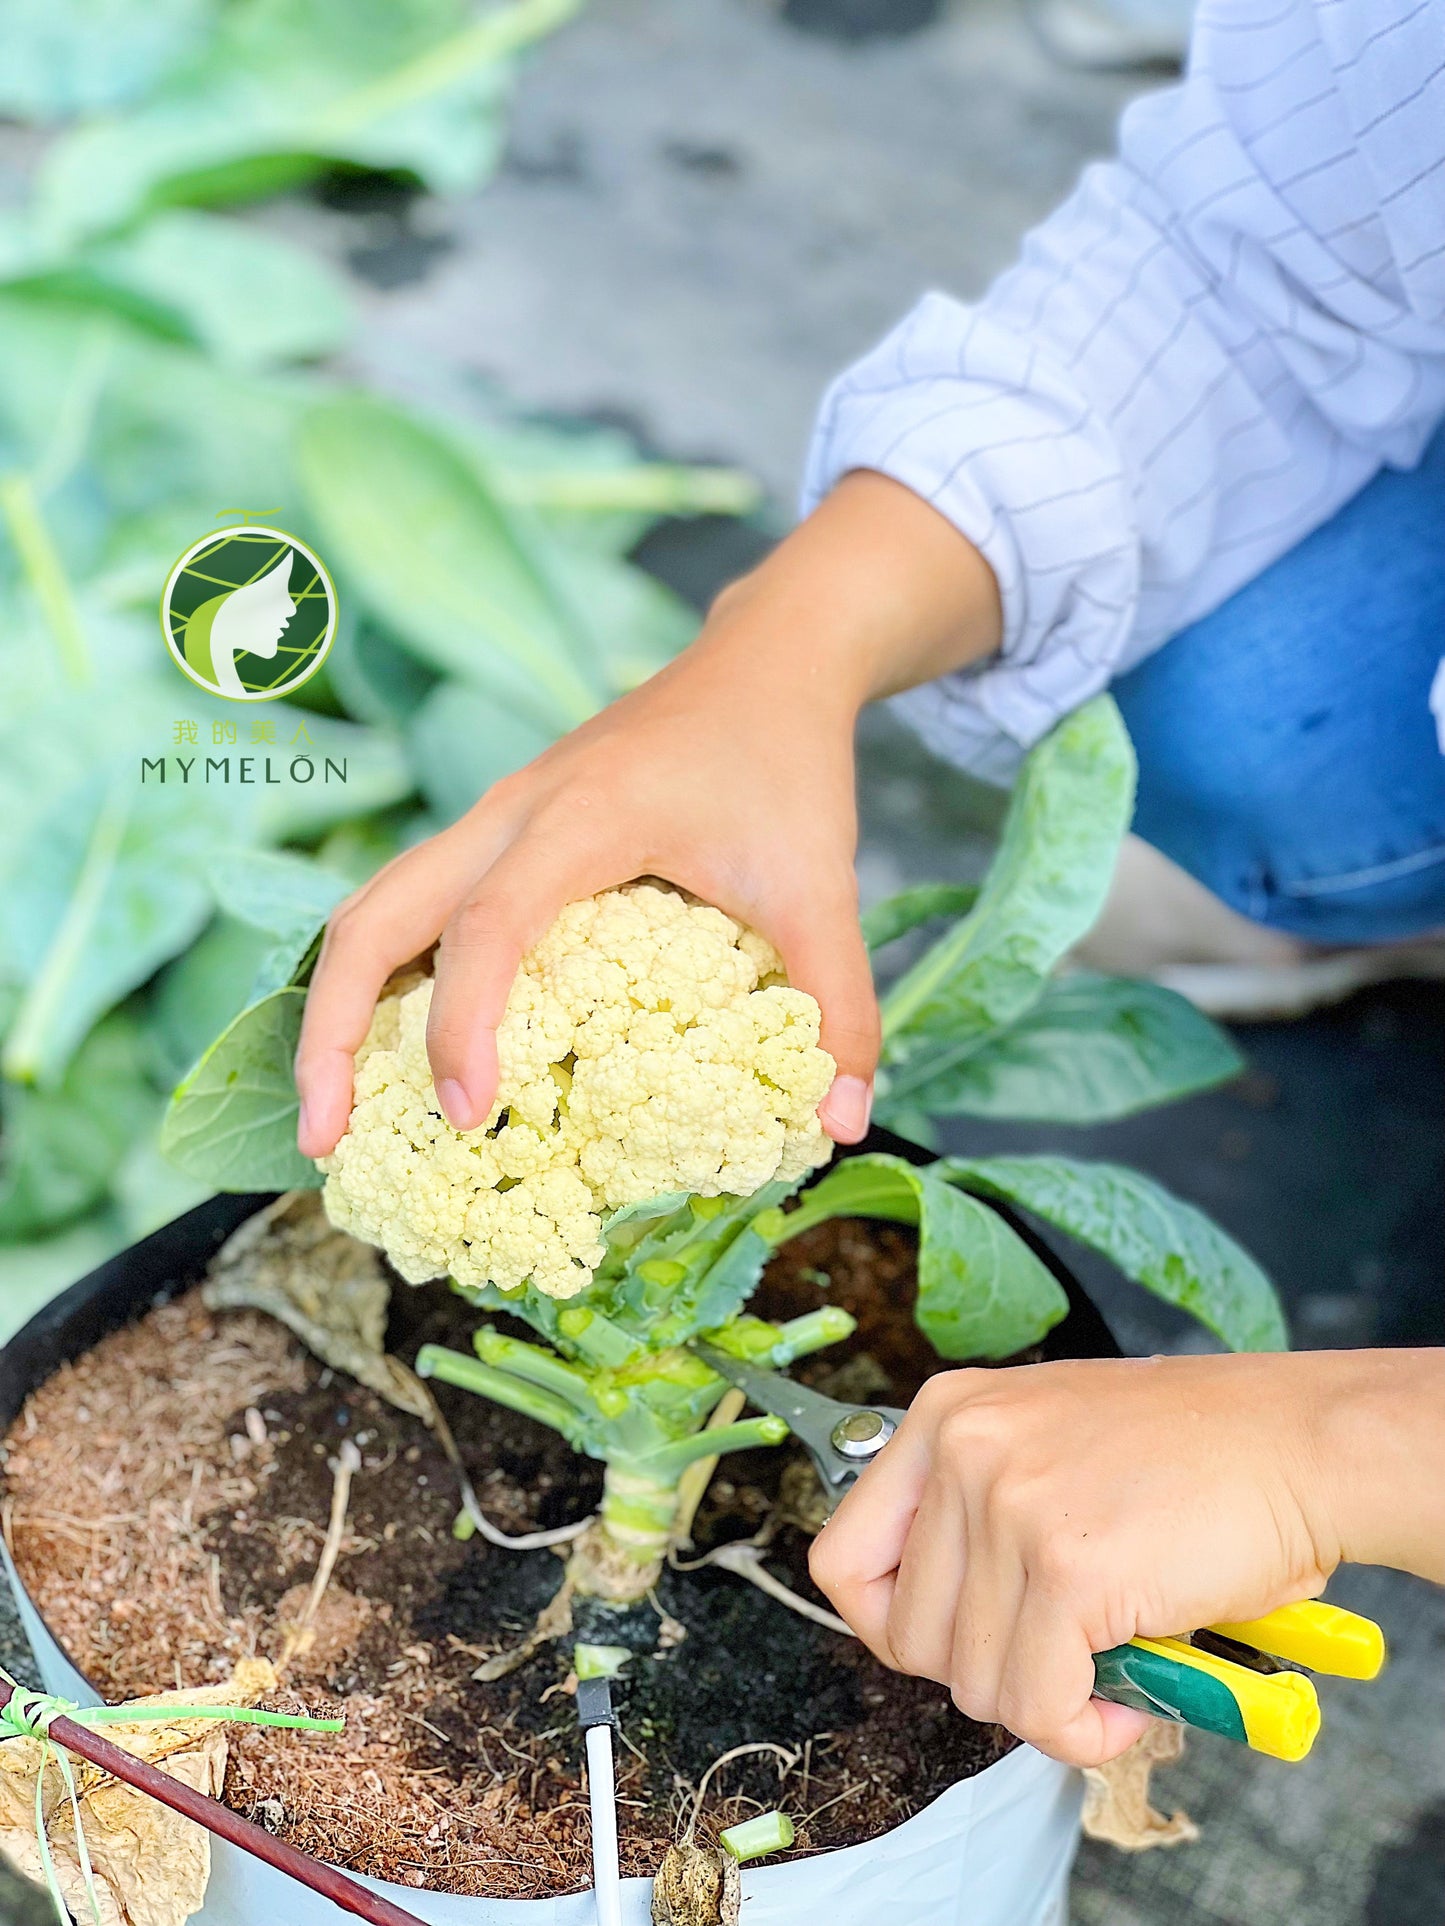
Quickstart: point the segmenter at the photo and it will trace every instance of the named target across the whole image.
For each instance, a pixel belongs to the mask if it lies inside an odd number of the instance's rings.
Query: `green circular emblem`
[[[248,524],[205,536],[182,555],[168,576],[161,603],[161,624],[166,643],[179,668],[194,682],[214,694],[236,701],[264,701],[284,696],[304,683],[321,667],[334,639],[337,615],[336,591],[321,561],[307,545],[283,530]]]

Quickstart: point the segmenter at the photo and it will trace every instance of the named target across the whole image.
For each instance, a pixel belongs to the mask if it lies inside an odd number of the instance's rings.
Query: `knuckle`
[[[912,1402],[909,1415],[916,1413],[927,1418],[936,1428],[953,1408],[959,1395],[959,1379],[963,1374],[947,1370],[936,1372],[925,1380]]]
[[[709,621],[725,619],[735,613],[749,598],[750,577],[745,575],[731,581],[715,594],[709,605],[708,616]]]
[[[486,948],[502,936],[505,929],[505,918],[501,905],[487,895],[468,898],[455,910],[443,929],[441,941],[444,950],[469,950]]]
[[[1030,1561],[1032,1574],[1048,1597],[1073,1601],[1092,1591],[1097,1556],[1083,1539],[1045,1530],[1034,1549]]]
[[[940,1451],[949,1457],[966,1462],[972,1471],[992,1475],[1000,1463],[1006,1460],[1006,1452],[994,1414],[986,1407],[971,1400],[952,1404],[938,1420],[938,1439]]]
[[[935,1640],[913,1614],[896,1611],[889,1614],[886,1633],[887,1645],[895,1668],[906,1675],[921,1677],[936,1676],[938,1670]]]
[[[328,949],[350,949],[365,933],[369,923],[367,911],[367,892],[363,889],[347,897],[333,909],[326,925],[326,940]]]
[[[967,1670],[955,1674],[950,1683],[950,1697],[956,1709],[966,1717],[980,1724],[995,1723],[997,1711],[992,1699],[983,1683]]]
[[[523,769],[509,773],[496,779],[467,813],[467,819],[474,823],[489,816],[498,810],[509,811],[526,797],[531,789],[530,771],[532,764]]]
[[[1034,1734],[1044,1729],[1039,1715],[1040,1709],[1035,1698],[1026,1690],[1005,1682],[999,1689],[994,1715],[999,1723],[1017,1736],[1031,1740]]]
[[[1043,1543],[1053,1542],[1048,1527],[1057,1510],[1050,1507],[1048,1492],[1040,1480],[1010,1464],[1005,1450],[990,1482],[987,1501],[990,1522],[1014,1536],[1032,1536],[1035,1528],[1042,1526]]]

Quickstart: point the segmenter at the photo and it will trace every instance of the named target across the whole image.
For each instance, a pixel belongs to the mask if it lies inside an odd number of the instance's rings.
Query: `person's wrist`
[[[1317,1419],[1318,1446],[1331,1521],[1344,1562],[1388,1565],[1445,1580],[1445,1350],[1384,1350],[1336,1354],[1326,1396],[1321,1399]]]
[[[867,703],[982,660],[1000,646],[1002,615],[996,580],[986,559],[937,510],[901,484],[869,470],[846,475],[819,509],[754,570],[722,592],[694,649],[748,675],[765,663],[770,684],[782,694],[796,690],[818,705],[836,707],[853,719]]]
[[[765,691],[769,704],[828,716],[850,729],[873,695],[875,675],[867,623],[854,614],[821,607],[807,621],[789,599],[778,595],[776,584],[756,571],[730,585],[715,601],[692,651],[701,673],[717,680],[720,690]]]

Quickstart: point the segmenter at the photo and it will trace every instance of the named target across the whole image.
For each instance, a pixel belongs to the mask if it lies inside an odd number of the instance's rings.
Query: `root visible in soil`
[[[571,1654],[564,1642],[538,1644],[501,1678],[477,1679],[478,1668],[520,1644],[558,1593],[560,1557],[456,1541],[457,1481],[440,1442],[420,1421],[307,1356],[283,1327],[250,1311],[209,1313],[194,1292],[108,1338],[34,1394],[7,1438],[6,1529],[24,1580],[54,1633],[106,1699],[225,1677],[240,1656],[278,1656],[324,1550],[338,1447],[349,1437],[361,1458],[310,1650],[294,1654],[280,1702],[345,1713],[340,1737],[241,1728],[232,1738],[226,1800],[307,1851],[371,1876],[462,1893],[524,1898],[578,1891],[591,1882],[582,1745],[565,1687]],[[613,1688],[622,1727],[618,1772],[623,1874],[653,1874],[709,1764],[733,1747],[761,1741],[796,1756],[781,1778],[774,1753],[740,1757],[706,1806],[705,1832],[781,1804],[796,1823],[798,1852],[845,1846],[900,1823],[955,1781],[999,1758],[1012,1742],[959,1716],[941,1687],[884,1673],[861,1646],[796,1616],[726,1571],[664,1571],[651,1601],[618,1611],[593,1598],[572,1600],[576,1636],[640,1653]],[[910,1321],[914,1258],[906,1232],[844,1223],[820,1227],[778,1254],[755,1304],[762,1315],[784,1319],[831,1300],[861,1320],[853,1339],[799,1369],[813,1383],[856,1357],[903,1403],[937,1363]],[[509,1535],[555,1528],[597,1509],[601,1470],[549,1431],[451,1387],[438,1387],[446,1418],[486,1513]],[[803,1508],[797,1492],[778,1503],[788,1454],[761,1450],[724,1458],[691,1526],[700,1553],[754,1536],[771,1516],[768,1570],[801,1596],[821,1605],[807,1578],[808,1532],[782,1520]],[[395,1288],[386,1350],[408,1362],[424,1341],[466,1347],[477,1314],[443,1287]]]

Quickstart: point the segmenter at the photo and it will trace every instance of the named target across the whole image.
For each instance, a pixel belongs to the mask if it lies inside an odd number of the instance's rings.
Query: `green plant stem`
[[[375,82],[341,97],[314,117],[312,136],[331,141],[442,92],[479,68],[500,61],[565,24],[579,11],[583,0],[519,0],[517,4],[494,11]]]
[[[578,1414],[563,1398],[511,1374],[441,1346],[427,1345],[419,1352],[416,1362],[417,1374],[424,1379],[433,1377],[480,1395],[551,1427],[575,1445],[579,1437]]]
[[[93,679],[93,670],[79,616],[64,567],[43,518],[32,481],[26,474],[12,474],[0,479],[0,509],[28,583],[34,595],[68,681],[75,687],[86,687]]]
[[[780,1328],[779,1340],[774,1346],[771,1354],[774,1367],[780,1367],[844,1340],[856,1330],[856,1320],[839,1306],[828,1305],[786,1322]]]
[[[6,1043],[2,1066],[4,1075],[14,1081],[33,1083],[39,1080],[45,1068],[46,1048],[54,1019],[64,1007],[113,876],[129,822],[131,803],[119,783],[106,797],[96,817],[76,881],[53,939],[28,989]]]
[[[719,1836],[720,1844],[740,1863],[771,1853],[788,1850],[794,1844],[795,1830],[791,1817],[781,1810],[772,1810],[755,1816],[723,1831]]]
[[[586,513],[626,513],[746,515],[759,506],[763,496],[752,476],[733,469],[660,464],[628,470],[504,470],[494,476],[497,491],[504,499],[552,510]]]
[[[846,1201],[835,1202],[827,1192],[827,1179],[805,1194],[797,1207],[784,1215],[780,1232],[769,1239],[775,1248],[839,1215],[858,1216],[916,1225],[918,1220],[917,1199],[886,1173],[879,1173],[876,1182],[851,1184]]]
[[[645,1462],[646,1472],[660,1481],[675,1482],[688,1465],[700,1458],[722,1454],[729,1451],[781,1443],[788,1435],[788,1427],[782,1419],[769,1416],[741,1420],[727,1426],[700,1431],[650,1454]]]
[[[646,1572],[665,1555],[680,1495],[676,1476],[659,1476],[651,1459],[645,1467],[608,1461],[605,1467],[603,1496],[599,1516],[602,1536],[609,1546]],[[719,1433],[704,1434],[711,1445]]]
[[[473,1341],[478,1357],[484,1364],[510,1373],[561,1397],[578,1412],[591,1416],[599,1415],[597,1403],[583,1375],[545,1348],[502,1334],[487,1325],[476,1332]]]

